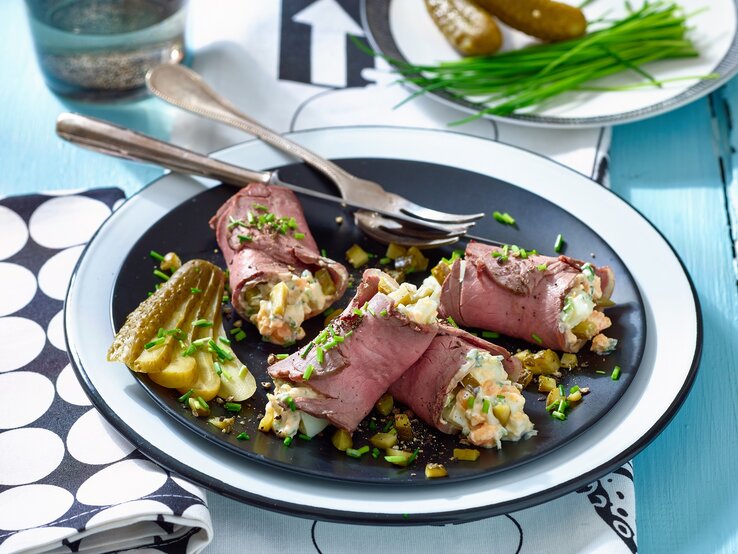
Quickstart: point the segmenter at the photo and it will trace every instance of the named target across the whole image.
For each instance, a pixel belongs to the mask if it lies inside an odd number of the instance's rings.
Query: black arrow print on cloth
[[[351,41],[350,36],[363,39],[364,33],[360,24],[360,0],[283,0],[282,5],[280,39],[279,79],[335,88],[362,87],[370,83],[361,76],[364,69],[374,67],[374,58],[359,50]]]

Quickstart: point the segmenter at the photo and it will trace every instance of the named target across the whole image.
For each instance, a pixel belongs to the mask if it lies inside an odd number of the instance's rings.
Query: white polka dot
[[[54,433],[46,429],[38,428],[21,428],[0,433],[0,452],[11,453],[13,454],[0,456],[0,485],[18,485],[32,483],[45,477],[57,468],[61,462],[64,454],[64,445],[62,440]]]
[[[102,417],[96,410],[92,409],[80,417],[70,428],[67,438],[67,447],[71,455],[76,459],[87,464],[108,464],[122,459],[136,448],[132,445],[111,426]]]
[[[82,244],[88,241],[110,213],[110,209],[102,202],[82,196],[63,196],[50,199],[38,207],[31,216],[29,223],[30,236],[40,245],[48,248],[59,249]]]
[[[18,214],[6,207],[0,205],[0,229],[2,229],[2,235],[0,235],[0,260],[6,259],[20,251],[26,243],[28,238],[28,230],[24,221]]]
[[[33,298],[36,292],[36,280],[32,272],[22,266],[16,264],[0,262],[0,282],[3,286],[0,289],[0,316],[9,315],[25,307]]]
[[[62,399],[71,404],[81,406],[90,406],[91,402],[82,388],[70,364],[68,364],[62,371],[57,379],[56,384],[57,392]]]
[[[60,310],[51,320],[47,328],[47,337],[50,343],[55,347],[63,351],[66,351],[66,347],[63,323],[63,310]]]
[[[86,529],[90,529],[96,526],[102,525],[113,522],[124,520],[132,516],[136,516],[140,517],[149,514],[156,515],[160,514],[173,515],[172,509],[160,502],[152,500],[139,500],[120,504],[101,511],[90,519],[86,525]]]
[[[195,485],[190,482],[178,477],[172,475],[171,478],[172,480],[185,490],[204,501],[206,501],[204,491],[199,487]]]
[[[54,398],[54,388],[51,382],[44,376],[33,372],[19,371],[0,375],[0,404],[2,408],[0,412],[0,429],[11,429],[28,425],[43,415],[48,409]]]
[[[71,506],[74,500],[73,495],[63,488],[51,485],[35,484],[15,487],[0,493],[0,505],[13,507],[10,509],[0,510],[0,529],[11,530],[25,529],[49,523],[63,516]]]
[[[77,532],[76,528],[68,527],[58,527],[43,527],[21,531],[10,536],[0,545],[0,554],[7,554],[30,550],[45,545],[52,545],[56,543],[60,543],[64,538],[73,537]],[[49,550],[44,547],[43,551]]]
[[[33,321],[25,318],[15,317],[0,318],[0,337],[4,337],[0,342],[0,373],[14,370],[22,367],[33,361],[43,350],[46,340],[46,335],[41,327]]]
[[[73,271],[79,257],[83,250],[84,246],[77,246],[62,251],[56,254],[47,260],[41,268],[38,275],[38,280],[39,286],[44,293],[51,298],[61,300],[65,298],[67,288]]]
[[[90,477],[81,485],[77,492],[77,500],[82,503],[97,506],[116,504],[140,498],[159,489],[167,481],[167,474],[152,462],[145,460],[125,460],[106,467]]]

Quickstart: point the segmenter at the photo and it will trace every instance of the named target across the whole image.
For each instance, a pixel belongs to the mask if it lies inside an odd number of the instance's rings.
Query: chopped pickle
[[[274,411],[268,411],[261,420],[259,424],[258,429],[263,432],[267,432],[271,431],[274,419]]]
[[[288,294],[289,296],[289,290],[285,282],[280,282],[272,288],[270,295],[270,300],[273,314],[280,316],[284,315],[287,304]]]
[[[331,441],[335,448],[340,451],[345,451],[353,446],[353,443],[351,435],[349,432],[343,429],[337,429],[332,436]]]
[[[407,253],[411,257],[412,261],[411,267],[416,271],[426,271],[428,267],[429,261],[417,247],[413,246],[408,249]]]
[[[480,455],[480,451],[476,449],[462,449],[454,448],[453,453],[454,458],[461,461],[476,461]]]
[[[425,476],[429,479],[446,477],[448,474],[446,469],[442,464],[434,463],[427,463],[425,469]]]
[[[385,294],[389,294],[393,292],[398,289],[397,284],[392,282],[383,275],[382,274],[379,281],[378,288],[379,292]]]
[[[384,393],[380,398],[375,404],[375,408],[378,413],[383,416],[386,416],[390,414],[394,406],[394,403],[392,395],[388,393]]]
[[[209,423],[224,432],[229,432],[235,422],[235,417],[226,418],[220,417],[212,417],[208,419],[208,423]]]
[[[391,258],[389,259],[394,260],[400,257],[406,255],[407,251],[406,247],[393,243],[389,243],[386,253],[386,257]]]
[[[394,447],[397,442],[397,434],[392,432],[385,433],[379,432],[381,433],[377,433],[370,438],[372,445],[378,448],[382,449],[386,449]]]
[[[210,409],[207,403],[201,403],[198,398],[189,397],[188,401],[188,405],[194,415],[199,417],[202,416],[206,416],[210,414]]]
[[[410,303],[412,299],[411,291],[405,287],[401,287],[387,295],[398,305],[405,305]]]
[[[386,273],[392,277],[396,282],[400,284],[404,282],[406,276],[404,271],[395,269],[393,270],[388,270]]]
[[[502,426],[506,426],[509,421],[511,413],[510,405],[500,403],[502,404],[496,404],[492,409],[493,414],[497,419]]]
[[[557,387],[557,381],[552,377],[541,375],[538,380],[538,392],[549,392]]]
[[[549,392],[546,399],[546,405],[547,407],[562,400],[563,398],[558,387],[556,387]]]
[[[568,353],[563,353],[561,357],[561,367],[568,369],[572,369],[578,366],[578,360],[576,354]]]
[[[412,440],[413,436],[413,432],[411,424],[409,419],[407,415],[403,413],[395,415],[395,428],[400,438],[404,440]]]
[[[598,327],[593,321],[589,320],[585,320],[580,323],[573,328],[572,331],[576,337],[580,339],[589,340],[593,338],[598,332]]]
[[[435,278],[439,284],[443,284],[446,278],[451,272],[451,265],[443,261],[441,261],[435,266],[431,269],[431,273]]]
[[[385,460],[398,466],[405,467],[410,464],[414,457],[412,452],[405,451],[392,448],[388,448],[385,452],[386,453]]]
[[[581,390],[576,390],[576,391],[569,394],[566,399],[570,402],[578,402],[582,400],[582,394]]]
[[[537,352],[534,354],[527,350],[514,354],[533,375],[550,375],[558,372],[561,365],[558,354],[552,350],[548,349]]]
[[[349,249],[346,253],[346,258],[349,263],[356,269],[357,269],[365,265],[369,262],[369,254],[358,245],[354,243]]]
[[[466,374],[463,378],[461,382],[465,387],[475,388],[480,386],[480,384],[476,377],[470,372]]]
[[[324,295],[329,296],[333,296],[336,291],[335,285],[329,271],[325,268],[321,268],[315,273],[315,277],[318,281],[322,290]]]
[[[181,260],[175,252],[168,252],[160,263],[160,268],[164,271],[169,270],[173,272],[181,268],[182,264]]]

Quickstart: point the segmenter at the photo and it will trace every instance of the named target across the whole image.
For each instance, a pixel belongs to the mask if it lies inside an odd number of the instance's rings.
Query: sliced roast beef
[[[290,398],[298,409],[318,418],[325,418],[338,427],[350,431],[354,430],[380,397],[425,351],[436,333],[435,311],[427,323],[414,321],[403,312],[407,306],[399,306],[390,293],[380,292],[383,283],[391,288],[399,287],[392,278],[376,269],[369,269],[364,272],[362,281],[354,298],[342,314],[332,321],[328,328],[307,346],[269,367],[269,373],[278,385],[281,380],[291,382]],[[284,405],[284,398],[274,398],[269,400],[274,409],[276,400]],[[282,434],[290,434],[291,429]]]
[[[229,269],[233,306],[240,315],[258,326],[261,334],[267,339],[278,344],[289,344],[305,336],[301,326],[302,321],[321,313],[344,293],[348,278],[347,270],[339,263],[321,256],[309,229],[299,202],[293,192],[283,187],[252,183],[230,198],[209,221]],[[274,297],[269,297],[278,283],[285,283],[285,287],[278,287]]]
[[[395,399],[407,405],[427,424],[445,433],[457,433],[462,430],[459,426],[445,420],[443,416],[450,398],[475,364],[467,363],[470,352],[477,351],[489,353],[493,357],[501,357],[501,365],[510,381],[516,382],[522,377],[523,369],[519,360],[512,356],[506,349],[470,334],[463,330],[446,325],[442,325],[430,345],[417,362],[390,387],[390,392]],[[469,366],[466,371],[462,369],[465,365]]]
[[[564,256],[554,257],[526,254],[470,241],[464,259],[455,261],[442,286],[440,314],[444,317],[452,317],[459,325],[488,329],[544,346],[568,352],[577,352],[591,338],[610,325],[610,321],[601,311],[603,306],[608,304],[614,287],[614,275],[609,267],[597,268],[590,264]]]

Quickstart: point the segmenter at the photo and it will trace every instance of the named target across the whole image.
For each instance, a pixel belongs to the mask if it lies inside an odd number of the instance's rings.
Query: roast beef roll
[[[312,436],[328,423],[350,432],[355,429],[381,396],[426,351],[437,330],[437,309],[440,287],[431,276],[419,288],[407,283],[399,285],[393,278],[377,269],[367,269],[356,294],[346,309],[313,340],[290,356],[271,365],[268,370],[275,383],[274,393],[270,394],[261,430],[271,429],[284,438],[301,432]]]
[[[613,304],[610,299],[614,286],[614,275],[609,267],[598,267],[566,256],[550,257],[529,253],[516,247],[500,248],[471,241],[466,249],[464,259],[454,259],[442,287],[440,313],[443,318],[451,317],[458,325],[487,329],[560,351],[576,353],[591,339],[594,351],[604,354],[614,350],[616,341],[600,334],[612,324],[602,310]]]
[[[210,221],[230,273],[229,279],[233,306],[238,314],[258,327],[259,333],[268,341],[281,345],[290,345],[304,337],[302,322],[321,313],[343,294],[347,286],[348,273],[343,265],[321,255],[309,229],[299,202],[293,192],[283,187],[252,183],[230,198],[218,211]]]
[[[454,327],[442,325],[425,352],[389,389],[393,397],[411,408],[415,414],[427,424],[449,434],[461,433],[474,445],[488,448],[501,447],[501,441],[517,441],[537,434],[532,423],[524,411],[525,400],[517,383],[524,371],[520,362],[505,349]]]

